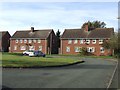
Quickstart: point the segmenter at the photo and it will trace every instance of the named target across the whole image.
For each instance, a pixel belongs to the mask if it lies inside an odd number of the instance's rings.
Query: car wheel
[[[25,55],[27,56],[30,55],[26,53]]]

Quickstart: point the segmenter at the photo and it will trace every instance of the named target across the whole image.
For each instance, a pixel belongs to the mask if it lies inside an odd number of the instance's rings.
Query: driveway
[[[4,68],[2,72],[3,86],[9,87],[12,88],[106,88],[108,85],[110,79],[115,68],[116,64],[117,63],[109,60],[105,60],[92,58],[81,58],[86,62],[70,66],[53,68],[48,68],[30,69],[12,69]]]

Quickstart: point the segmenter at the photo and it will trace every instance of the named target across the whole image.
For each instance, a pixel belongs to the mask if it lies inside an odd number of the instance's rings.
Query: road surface
[[[81,58],[86,62],[70,66],[53,68],[48,68],[30,69],[11,69],[6,68],[2,69],[2,78],[3,80],[2,85],[6,87],[13,88],[105,88],[107,87],[110,80],[112,74],[115,68],[116,64],[117,63],[110,60],[105,60],[93,58]]]

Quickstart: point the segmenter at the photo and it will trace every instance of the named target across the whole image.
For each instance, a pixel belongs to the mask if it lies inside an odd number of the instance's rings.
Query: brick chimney
[[[88,24],[86,24],[84,28],[85,31],[88,32]]]
[[[34,27],[31,27],[31,32],[34,32]]]

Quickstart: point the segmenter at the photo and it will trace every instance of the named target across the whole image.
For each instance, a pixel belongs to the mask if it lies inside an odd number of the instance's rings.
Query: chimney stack
[[[84,29],[85,29],[86,32],[88,32],[88,24],[86,24]]]
[[[34,27],[31,27],[31,32],[34,32]]]

